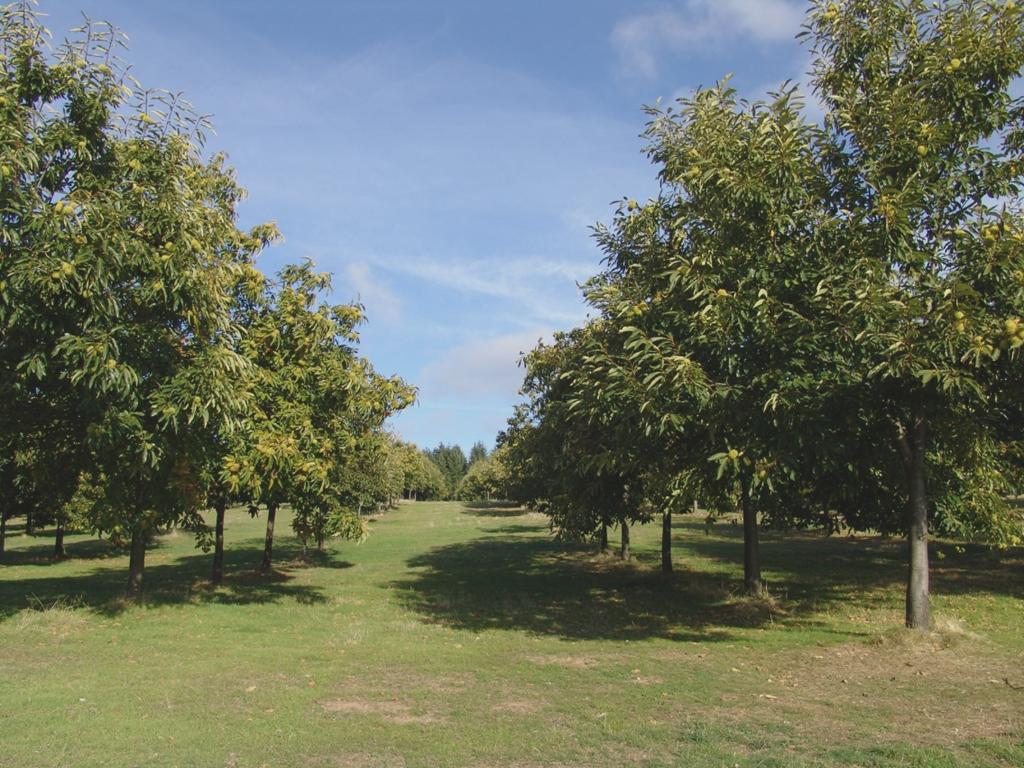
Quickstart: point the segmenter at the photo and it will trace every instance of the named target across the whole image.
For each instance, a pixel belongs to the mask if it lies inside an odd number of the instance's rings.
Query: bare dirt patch
[[[659,685],[664,683],[664,679],[657,676],[649,676],[636,674],[632,674],[629,681],[637,685],[646,686]]]
[[[431,675],[409,669],[395,668],[383,673],[379,672],[371,679],[353,676],[343,679],[339,685],[343,690],[349,691],[356,690],[370,693],[382,699],[392,696],[394,692],[399,690],[412,694],[419,692],[440,696],[450,696],[462,693],[475,685],[475,680],[471,675],[458,673],[443,673]]]
[[[385,755],[361,752],[354,752],[341,755],[334,755],[327,757],[315,758],[307,762],[311,766],[330,768],[404,768],[408,764],[404,758],[398,755]]]
[[[529,700],[510,700],[496,704],[491,708],[492,712],[504,714],[519,715],[529,715],[537,713],[543,709],[543,703]]]
[[[334,714],[365,716],[376,716],[390,723],[401,725],[416,724],[420,725],[445,723],[449,718],[435,713],[414,713],[407,704],[395,701],[374,701],[354,699],[347,700],[335,699],[318,702],[324,711]]]
[[[557,666],[572,669],[589,669],[598,667],[600,663],[596,657],[584,655],[558,655],[528,656],[527,659],[532,663],[542,666]]]

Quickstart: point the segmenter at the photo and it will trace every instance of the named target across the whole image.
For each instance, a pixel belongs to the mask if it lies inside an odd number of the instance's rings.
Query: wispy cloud
[[[373,261],[379,269],[408,276],[454,291],[505,300],[524,310],[519,316],[520,322],[531,325],[537,322],[565,325],[577,322],[585,316],[585,309],[576,286],[595,272],[595,262],[574,263],[537,257],[495,258],[467,261],[407,258],[378,258]]]
[[[348,288],[356,292],[356,298],[365,306],[369,319],[374,322],[381,322],[391,326],[399,325],[402,317],[402,302],[388,283],[374,275],[369,264],[359,262],[346,265],[344,272]]]
[[[803,4],[789,0],[687,0],[680,5],[625,18],[616,24],[610,37],[618,57],[618,73],[626,76],[653,77],[658,74],[658,58],[663,52],[691,48],[706,49],[743,38],[764,42],[789,41],[796,35],[804,16]]]
[[[491,396],[501,397],[507,404],[514,398],[522,382],[523,372],[519,364],[520,355],[533,349],[540,340],[551,338],[550,330],[537,329],[530,331],[476,340],[454,347],[424,368],[420,375],[424,393],[430,396],[431,403],[447,398],[459,397],[471,399],[466,405],[470,407],[479,407],[477,400]],[[458,410],[459,404],[450,404],[451,408]]]
[[[524,372],[519,363],[520,355],[533,349],[540,340],[550,340],[552,334],[549,330],[539,327],[532,330],[477,339],[452,347],[424,367],[415,378],[420,385],[420,396],[417,405],[392,420],[397,433],[407,436],[423,433],[441,435],[457,433],[460,424],[475,424],[475,434],[488,440],[505,427],[523,380]]]

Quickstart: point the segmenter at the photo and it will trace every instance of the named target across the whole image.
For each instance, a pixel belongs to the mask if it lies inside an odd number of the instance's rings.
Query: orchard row
[[[786,84],[764,102],[743,102],[726,81],[651,113],[645,134],[660,183],[660,194],[643,204],[625,199],[610,225],[596,228],[606,267],[584,287],[594,318],[526,355],[525,402],[499,441],[510,494],[545,511],[563,535],[607,539],[608,525],[644,522],[662,512],[668,534],[670,513],[700,504],[713,511],[740,509],[743,517],[745,587],[752,595],[762,592],[758,528],[822,526],[907,535],[910,546],[906,624],[928,628],[928,538],[930,533],[1020,545],[1024,523],[1007,498],[1020,488],[1024,419],[1024,221],[1020,212],[1024,168],[1024,101],[1014,95],[1024,61],[1024,12],[1012,3],[851,0],[811,5],[803,36],[813,55],[812,93],[824,116],[812,119],[796,87]]]
[[[275,515],[281,504],[291,504],[295,531],[305,545],[336,536],[358,539],[364,535],[362,513],[438,485],[437,473],[422,453],[384,432],[385,419],[413,402],[416,391],[398,378],[379,375],[357,349],[362,306],[328,304],[329,278],[307,263],[288,266],[269,279],[253,265],[258,253],[278,236],[272,224],[244,231],[237,226],[237,207],[244,194],[221,156],[203,156],[204,119],[177,95],[140,90],[120,58],[121,36],[107,25],[89,24],[55,50],[29,3],[0,10],[0,476],[0,529],[12,515],[57,527],[56,554],[62,556],[64,529],[93,530],[131,548],[128,595],[140,595],[147,543],[155,533],[172,525],[194,529],[202,546],[214,549],[213,580],[223,577],[223,523],[229,503],[266,508],[268,529],[262,568],[271,568]],[[217,519],[211,531],[200,513],[212,507]]]

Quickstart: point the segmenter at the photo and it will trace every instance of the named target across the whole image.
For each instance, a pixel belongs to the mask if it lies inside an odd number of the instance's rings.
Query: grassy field
[[[518,510],[445,503],[406,504],[372,523],[372,536],[362,545],[338,544],[328,556],[303,564],[285,519],[279,522],[279,573],[268,579],[252,575],[262,547],[262,523],[237,510],[229,517],[226,585],[215,590],[205,581],[210,561],[184,532],[164,536],[148,555],[145,607],[120,603],[128,559],[95,540],[69,536],[70,561],[50,562],[51,541],[17,534],[0,564],[0,766],[208,766],[220,768],[368,766],[1008,766],[1024,766],[1024,554],[936,544],[933,610],[939,630],[924,638],[900,630],[903,566],[899,541],[766,534],[762,552],[773,600],[756,601],[735,597],[742,548],[739,529],[725,522],[706,535],[699,521],[682,519],[675,528],[677,574],[668,580],[657,574],[657,524],[635,532],[636,562],[628,565],[549,539],[544,518]]]

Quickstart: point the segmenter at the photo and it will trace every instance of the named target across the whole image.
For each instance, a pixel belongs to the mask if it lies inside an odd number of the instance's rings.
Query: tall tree
[[[426,451],[426,455],[438,467],[445,479],[446,485],[445,498],[449,499],[454,498],[460,481],[468,470],[468,462],[462,448],[456,444],[450,445],[440,443],[436,448]]]
[[[206,160],[200,154],[205,123],[176,95],[132,90],[116,52],[121,37],[103,25],[89,25],[56,51],[48,49],[47,34],[27,4],[3,9],[0,33],[5,53],[1,108],[4,112],[0,151],[4,208],[0,271],[0,324],[4,337],[4,383],[18,392],[68,390],[74,410],[60,417],[64,424],[76,423],[105,484],[108,514],[94,524],[131,541],[128,594],[140,595],[146,542],[157,528],[174,521],[196,524],[201,501],[192,479],[197,450],[211,422],[229,421],[247,405],[233,384],[246,364],[234,350],[230,310],[234,280],[264,242],[259,233],[245,234],[235,226],[235,208],[242,194],[221,156]]]
[[[468,458],[468,463],[470,467],[479,461],[486,459],[488,456],[488,451],[486,447],[482,442],[478,441],[471,448]]]
[[[508,449],[500,448],[490,454],[471,463],[466,475],[461,480],[457,490],[457,497],[462,500],[469,501],[489,501],[497,499],[507,499],[509,486],[505,455]]]
[[[411,403],[415,393],[399,379],[380,377],[356,354],[357,328],[364,318],[359,305],[330,305],[321,299],[330,289],[330,278],[308,262],[285,267],[267,288],[243,341],[244,356],[255,365],[255,403],[243,429],[235,433],[233,455],[225,462],[223,479],[232,490],[267,508],[267,525],[261,571],[271,571],[277,511],[283,503],[292,502],[300,537],[321,542],[329,535],[342,533],[356,539],[363,535],[352,484],[355,478],[343,476],[360,454],[371,450],[370,440],[387,416]]]
[[[850,0],[840,3],[816,3],[806,30],[814,48],[814,85],[825,106],[835,210],[845,212],[835,240],[836,267],[820,288],[829,332],[842,340],[845,383],[858,389],[871,409],[857,409],[857,416],[874,422],[901,465],[908,508],[904,521],[910,544],[905,623],[920,630],[929,628],[928,534],[937,499],[941,499],[942,461],[954,458],[957,444],[982,447],[960,458],[976,466],[980,456],[997,457],[983,446],[995,445],[1014,411],[1011,403],[1021,389],[1024,300],[1024,229],[1021,219],[1020,193],[1024,164],[1024,100],[1014,97],[1013,87],[1024,66],[1024,11],[1014,2],[953,2],[933,4],[918,0]]]
[[[627,362],[619,382],[639,382],[644,390],[627,401],[650,434],[676,435],[675,441],[693,467],[713,461],[714,477],[701,470],[685,473],[679,464],[667,477],[701,478],[700,485],[737,500],[743,515],[745,589],[753,595],[763,591],[758,538],[763,501],[780,491],[771,474],[785,475],[807,434],[793,420],[824,383],[810,377],[800,345],[814,349],[815,328],[807,321],[824,253],[812,247],[815,231],[829,215],[821,197],[829,187],[816,162],[814,130],[802,121],[795,92],[785,89],[766,104],[744,104],[726,82],[662,110],[653,110],[647,133],[651,158],[659,165],[660,197],[641,206],[631,201],[622,206],[611,228],[598,227],[597,238],[608,258],[608,271],[588,288],[588,297],[626,338]]]
[[[630,559],[629,525],[650,520],[650,508],[645,502],[645,485],[648,475],[644,462],[644,445],[632,439],[635,419],[626,411],[590,400],[588,373],[596,337],[603,333],[602,323],[592,323],[567,334],[556,334],[553,344],[541,343],[524,358],[526,376],[522,390],[527,399],[498,440],[507,466],[508,485],[513,498],[536,507],[552,518],[552,525],[561,536],[574,539],[597,536],[604,550],[609,526],[618,525],[621,539],[620,556]]]

